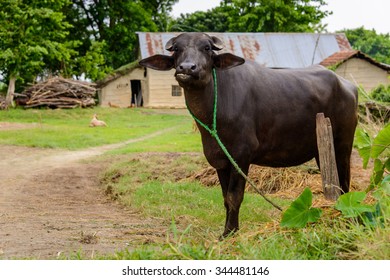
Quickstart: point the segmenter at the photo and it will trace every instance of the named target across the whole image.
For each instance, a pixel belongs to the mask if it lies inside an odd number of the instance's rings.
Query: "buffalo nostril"
[[[189,70],[193,71],[197,68],[196,64],[187,62],[184,62],[180,64],[178,68],[181,70]]]

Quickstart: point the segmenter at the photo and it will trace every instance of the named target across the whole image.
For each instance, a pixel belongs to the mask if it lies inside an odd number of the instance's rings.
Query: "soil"
[[[84,258],[93,258],[100,255],[114,253],[122,249],[131,248],[132,244],[147,243],[157,239],[164,239],[166,227],[160,221],[152,217],[145,217],[130,208],[123,207],[106,196],[100,185],[98,174],[107,166],[108,162],[104,160],[96,160],[96,157],[109,150],[117,148],[123,145],[153,137],[167,131],[162,130],[156,133],[140,138],[121,143],[76,151],[57,150],[0,145],[0,259],[23,259],[27,258],[42,259],[66,258],[81,252]],[[361,168],[362,164],[358,155],[354,151],[352,159],[352,186],[357,189],[368,184],[370,171]],[[8,129],[24,129],[20,126],[14,127],[10,124],[6,124]]]
[[[27,258],[44,259],[66,258],[82,253],[83,258],[92,258],[98,255],[114,253],[121,249],[128,248],[133,242],[140,243],[161,238],[166,233],[160,222],[152,218],[146,218],[128,208],[122,206],[109,199],[99,187],[99,173],[103,170],[107,163],[103,161],[93,159],[107,151],[134,142],[157,136],[167,130],[162,130],[147,136],[122,143],[76,151],[72,151],[32,148],[0,145],[0,259],[23,259]],[[8,129],[22,129],[21,125],[15,124],[16,128],[7,123]]]

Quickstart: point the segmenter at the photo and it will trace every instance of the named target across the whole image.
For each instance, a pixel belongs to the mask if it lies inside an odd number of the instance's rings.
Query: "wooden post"
[[[341,193],[341,191],[337,169],[334,147],[332,128],[331,123],[329,118],[325,118],[324,113],[318,113],[316,117],[316,125],[317,143],[319,155],[319,161],[321,173],[323,189],[324,195],[326,199],[331,200],[337,200]]]

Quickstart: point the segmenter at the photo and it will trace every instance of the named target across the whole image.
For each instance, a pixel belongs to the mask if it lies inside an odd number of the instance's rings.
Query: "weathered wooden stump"
[[[334,146],[332,128],[331,123],[329,118],[325,118],[324,113],[318,113],[316,117],[316,125],[317,143],[319,154],[319,162],[321,173],[323,190],[325,198],[329,200],[337,200],[341,193],[341,191],[337,169]]]

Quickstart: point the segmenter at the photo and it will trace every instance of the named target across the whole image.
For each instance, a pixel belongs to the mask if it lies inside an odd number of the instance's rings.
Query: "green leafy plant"
[[[370,159],[372,159],[374,163],[374,168],[371,177],[370,181],[370,185],[367,190],[368,192],[376,187],[380,187],[383,181],[387,182],[390,178],[389,176],[390,168],[389,148],[390,146],[390,124],[388,124],[380,131],[373,140],[366,131],[362,129],[358,129],[356,133],[355,140],[355,145],[358,149],[359,153],[363,160],[363,167],[366,168]]]
[[[362,129],[357,130],[355,136],[355,145],[359,153],[363,160],[363,167],[367,168],[370,159],[373,160],[374,166],[369,185],[365,192],[352,192],[341,195],[338,199],[335,205],[335,209],[339,210],[345,218],[358,218],[367,226],[372,226],[383,225],[390,216],[390,160],[389,156],[390,138],[390,124],[387,124],[377,135],[373,140],[367,132]],[[312,207],[312,192],[307,187],[303,192],[291,205],[283,214],[281,224],[281,226],[292,228],[303,228],[310,222],[315,222],[321,217],[321,210]],[[373,191],[373,196],[376,200],[373,206],[363,203],[369,191]]]
[[[344,217],[356,217],[366,212],[372,212],[374,211],[373,206],[367,205],[363,203],[363,201],[366,197],[366,193],[364,192],[349,192],[351,193],[347,193],[340,196],[337,201],[335,207],[337,210],[341,211]]]
[[[386,86],[382,84],[378,86],[371,91],[370,95],[374,100],[384,102],[390,102],[390,85]]]
[[[281,226],[291,228],[301,228],[305,227],[307,223],[312,222],[316,222],[320,217],[322,213],[321,209],[312,207],[312,193],[308,187],[302,193],[296,200],[292,202],[291,206],[284,212],[282,217]]]

